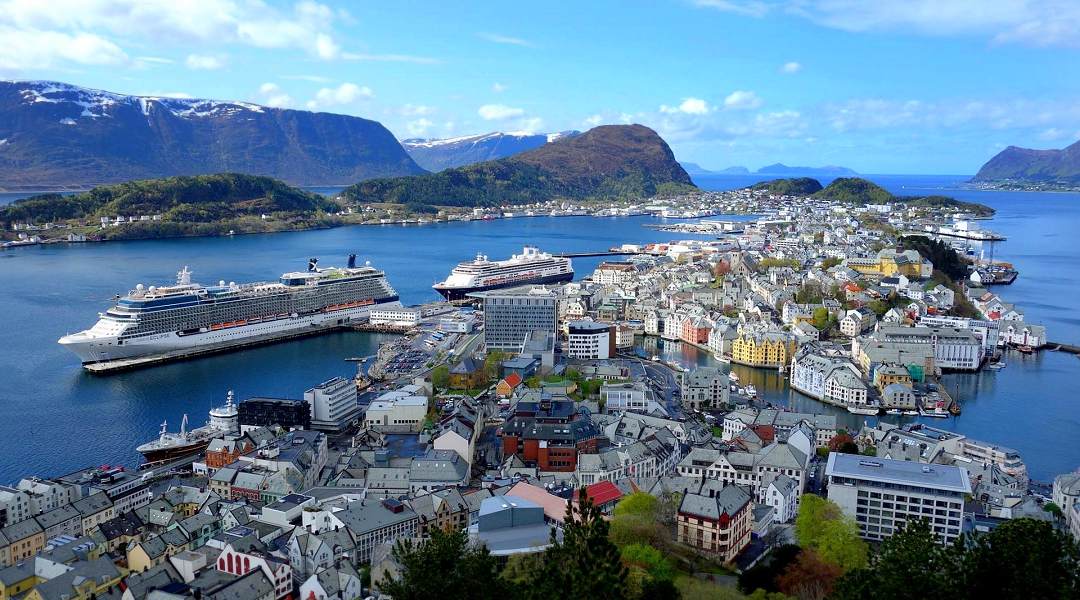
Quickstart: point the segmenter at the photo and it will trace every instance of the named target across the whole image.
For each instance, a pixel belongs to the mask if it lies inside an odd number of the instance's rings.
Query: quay
[[[572,253],[568,253],[554,254],[553,256],[564,258],[579,258],[590,257],[613,256],[626,256],[642,254],[642,252],[614,250],[609,250],[605,251],[586,252]]]
[[[1047,342],[1041,349],[1049,351],[1057,351],[1080,356],[1080,346],[1069,344],[1053,342]]]

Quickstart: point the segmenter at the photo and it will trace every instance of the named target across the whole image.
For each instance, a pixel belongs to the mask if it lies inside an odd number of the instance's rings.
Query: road
[[[684,417],[681,402],[681,389],[680,380],[674,371],[667,366],[634,356],[631,360],[636,361],[644,371],[647,382],[669,412],[672,417],[678,419]]]

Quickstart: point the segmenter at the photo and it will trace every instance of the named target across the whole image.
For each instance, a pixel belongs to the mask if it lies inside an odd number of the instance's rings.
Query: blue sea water
[[[336,375],[350,376],[354,368],[344,358],[372,354],[380,339],[369,334],[342,333],[294,341],[108,376],[85,374],[74,357],[55,344],[60,335],[91,326],[113,297],[139,284],[169,283],[180,266],[188,265],[202,283],[272,279],[283,271],[303,268],[309,257],[319,257],[324,265],[340,263],[352,252],[383,270],[407,304],[437,299],[430,286],[457,263],[479,252],[502,258],[531,243],[553,252],[601,250],[620,243],[660,241],[691,236],[658,232],[642,227],[653,218],[536,217],[492,221],[408,226],[363,226],[282,234],[30,247],[0,251],[0,275],[5,287],[0,307],[0,483],[28,474],[55,475],[93,464],[137,464],[134,446],[155,436],[159,424],[167,418],[173,430],[185,412],[199,425],[210,407],[221,403],[230,388],[241,398],[257,395],[299,397],[307,387]],[[994,206],[999,214],[985,225],[1010,237],[995,249],[996,258],[1013,261],[1022,274],[1015,284],[998,290],[1026,311],[1029,320],[1047,325],[1054,340],[1080,342],[1080,322],[1075,313],[1080,257],[1072,235],[1080,226],[1080,194],[1015,193],[954,189],[965,177],[870,176],[896,194],[945,193]],[[1080,466],[1080,448],[1076,443],[1080,415],[1072,389],[1080,362],[1068,354],[1044,353],[1034,357],[1009,357],[1009,368],[996,373],[948,377],[949,389],[965,403],[962,417],[933,423],[1019,449],[1039,480]],[[752,381],[773,401],[806,410],[829,410],[818,402],[785,392],[777,373],[740,369],[744,380]],[[729,189],[755,182],[760,176],[699,177],[702,188]],[[662,350],[686,362],[710,362],[706,354],[676,344]],[[574,260],[578,275],[588,274],[602,258]]]

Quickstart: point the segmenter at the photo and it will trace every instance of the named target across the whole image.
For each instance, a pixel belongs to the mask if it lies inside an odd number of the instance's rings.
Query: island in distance
[[[1041,150],[1010,146],[1000,152],[983,165],[971,181],[976,184],[992,187],[1028,189],[1050,189],[1069,190],[1080,189],[1080,140],[1063,149],[1053,149]]]
[[[849,177],[859,175],[856,171],[846,167],[832,165],[820,167],[798,166],[788,166],[781,163],[777,163],[762,167],[753,172],[743,166],[733,166],[718,170],[707,169],[694,162],[681,161],[680,163],[691,176],[698,175],[742,175],[757,174],[777,176],[814,176]]]
[[[349,184],[368,178],[424,173],[380,122],[347,115],[274,108],[243,102],[126,95],[50,81],[0,81],[0,179],[8,190],[85,189],[95,185],[137,179],[233,172],[273,177],[295,185]]]

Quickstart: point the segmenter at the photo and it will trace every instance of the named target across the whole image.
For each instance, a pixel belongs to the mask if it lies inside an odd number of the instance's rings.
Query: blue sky
[[[124,93],[243,100],[284,107],[346,113],[380,120],[398,137],[449,137],[490,131],[586,129],[597,124],[635,122],[657,129],[679,157],[713,169],[742,164],[753,169],[776,161],[792,165],[844,165],[866,173],[971,173],[1004,146],[1061,147],[1080,139],[1080,2],[1060,0],[874,0],[711,0],[558,2],[267,2],[251,0],[0,0],[0,78],[57,80]]]

